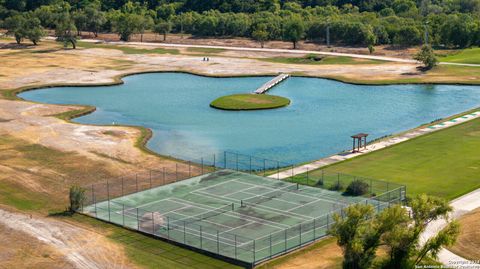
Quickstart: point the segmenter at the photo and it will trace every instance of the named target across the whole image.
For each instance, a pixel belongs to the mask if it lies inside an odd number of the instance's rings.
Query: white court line
[[[293,202],[292,202],[282,199],[279,198],[266,196],[248,192],[244,192],[244,193],[254,195],[244,199],[242,200],[247,200],[256,197],[262,197],[269,198],[271,200],[277,200],[286,203],[292,204],[296,206],[301,205],[301,204]]]
[[[208,219],[202,219],[204,220],[200,220],[196,222],[207,222],[218,226],[222,226],[227,228],[229,229],[233,228],[233,227],[226,225],[221,224],[210,221],[206,220]],[[189,219],[189,216],[181,213],[175,213],[186,217],[188,217],[180,220],[173,220],[169,223],[175,222],[177,222],[184,221],[185,219]],[[191,206],[189,207],[193,207],[195,206]],[[200,226],[202,225],[196,224]],[[199,206],[198,208],[200,208]],[[178,224],[177,226],[179,226]]]
[[[192,191],[192,192],[197,191],[201,191],[205,189],[207,189],[218,186],[226,184],[232,181],[236,181],[236,179],[232,179],[230,180],[224,181],[213,185],[202,187],[204,188],[197,189]],[[241,182],[236,182],[239,183],[243,183]]]
[[[256,207],[261,209],[263,208],[281,215],[302,220],[304,221],[307,220],[313,219],[313,217],[306,216],[304,215],[291,212],[287,212],[290,214],[283,214],[286,212],[279,209],[278,209],[262,205],[253,203],[251,203],[252,208],[253,207]],[[207,193],[204,193],[200,192],[200,194],[207,195]],[[293,215],[298,215],[296,216],[291,216]],[[225,196],[224,198],[226,198]]]
[[[316,200],[309,202],[302,205],[300,205],[296,207],[292,208],[288,210],[287,211],[289,212],[294,210],[308,205],[314,203],[319,202],[319,200]]]
[[[224,197],[229,198],[231,197],[227,197],[233,195],[237,193],[246,191],[247,190],[255,188],[256,187],[249,187],[244,189],[243,189],[235,192],[224,195],[218,196],[220,197]],[[231,199],[233,199],[232,197]]]
[[[292,193],[292,194],[300,196],[309,198],[314,199],[317,201],[323,201],[331,203],[337,203],[336,201],[321,197],[309,195],[306,195],[298,193],[298,191],[295,192],[291,191],[285,191],[285,193]],[[276,190],[276,189],[271,187],[265,186],[261,186],[272,190]],[[254,184],[248,183],[244,183],[254,186],[259,186]]]
[[[228,211],[230,212],[226,212],[225,214],[232,217],[239,218],[239,216],[241,216],[248,219],[258,220],[260,221],[255,221],[263,225],[265,225],[276,228],[281,229],[289,228],[290,226],[283,224],[274,222],[264,219],[258,218],[256,217],[243,214],[233,211]],[[225,200],[219,198],[213,197],[211,198],[214,199],[219,200],[225,202]],[[204,197],[204,196],[199,194],[193,193],[196,195]],[[203,206],[209,207],[212,208],[212,207],[203,204]],[[282,227],[275,226],[278,225],[284,226]],[[273,223],[271,224],[268,224],[269,223]],[[268,223],[264,223],[267,222],[269,222]],[[271,225],[274,224],[276,224],[274,225]]]
[[[231,229],[224,231],[218,234],[220,234],[227,233],[240,228],[248,225],[256,223],[257,222],[247,221],[249,222],[245,224],[234,228],[232,227]]]

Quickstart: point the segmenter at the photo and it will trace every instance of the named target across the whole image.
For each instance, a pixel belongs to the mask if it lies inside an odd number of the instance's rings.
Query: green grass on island
[[[459,51],[455,50],[450,53],[448,52],[445,54],[439,54],[438,57],[439,61],[444,62],[459,63],[476,64],[480,64],[480,48],[476,47],[477,48],[470,48],[464,49]]]
[[[270,109],[282,107],[286,106],[290,104],[290,100],[286,98],[278,96],[263,94],[235,94],[221,97],[213,101],[210,106],[218,109],[229,110],[251,110]]]
[[[480,187],[480,118],[459,125],[418,137],[408,141],[327,167],[328,171],[340,172],[353,175],[379,179],[406,185],[408,196],[412,197],[418,194],[425,193],[445,198],[450,200],[474,190]],[[310,171],[311,178],[321,174],[321,170]]]

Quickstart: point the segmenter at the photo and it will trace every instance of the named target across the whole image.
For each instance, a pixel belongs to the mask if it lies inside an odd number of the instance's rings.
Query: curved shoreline
[[[52,116],[70,123],[78,125],[112,127],[109,125],[100,125],[80,123],[72,121],[73,119],[87,115],[96,111],[96,107],[87,105],[69,104],[51,104],[27,100],[20,97],[17,95],[24,92],[59,87],[108,87],[121,85],[125,84],[124,77],[146,74],[167,73],[176,73],[187,74],[204,77],[215,78],[230,78],[253,77],[265,77],[274,76],[275,73],[231,75],[213,75],[197,72],[181,70],[168,71],[162,70],[150,70],[148,71],[143,71],[129,72],[118,75],[112,77],[113,82],[103,83],[58,83],[39,85],[26,86],[14,89],[2,91],[2,94],[5,99],[13,101],[19,101],[49,105],[66,106],[70,106],[79,107],[79,109],[51,115]],[[170,156],[160,154],[148,148],[147,144],[153,135],[153,131],[149,128],[137,125],[124,125],[114,125],[120,127],[133,128],[140,131],[140,135],[135,142],[134,146],[138,148],[143,152],[158,157],[183,162],[187,161]],[[324,79],[354,85],[365,85],[376,86],[399,85],[449,85],[480,86],[480,81],[478,84],[456,83],[414,83],[410,82],[404,83],[380,83],[376,84],[370,83],[361,83],[344,81],[338,78],[292,74],[292,77]],[[413,130],[430,123],[425,123],[417,127],[398,133],[400,134],[408,131]],[[447,117],[448,118],[467,113],[466,111]],[[393,134],[382,139],[394,137],[399,134]],[[431,121],[431,123],[441,121],[439,120]]]

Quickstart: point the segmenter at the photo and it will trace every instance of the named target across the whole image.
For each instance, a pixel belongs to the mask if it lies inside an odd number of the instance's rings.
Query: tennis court
[[[332,222],[332,213],[341,213],[341,209],[353,203],[366,203],[374,205],[379,211],[388,206],[391,201],[402,201],[402,190],[392,190],[388,196],[390,200],[345,196],[338,192],[259,176],[232,170],[220,170],[203,175],[100,202],[96,201],[92,204],[84,207],[83,211],[98,218],[183,244],[198,249],[253,265],[299,247],[324,236]]]

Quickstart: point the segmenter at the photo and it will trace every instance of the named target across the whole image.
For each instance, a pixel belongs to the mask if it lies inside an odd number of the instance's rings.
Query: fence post
[[[152,213],[152,234],[155,235],[155,222],[154,217],[155,219],[154,214],[154,212],[150,212]]]
[[[136,192],[138,192],[138,178],[137,174],[135,174],[136,184]]]
[[[306,170],[307,169],[306,173],[307,179],[307,185],[309,185],[309,169],[307,166]]]
[[[299,226],[299,242],[301,246],[302,243],[302,224],[299,224],[300,228]]]
[[[183,224],[183,239],[185,245],[186,243],[186,224],[184,219]]]
[[[234,249],[235,255],[235,259],[237,259],[237,236],[235,233],[234,237],[235,251]]]
[[[140,226],[139,215],[139,210],[137,206],[136,210],[136,214],[137,224],[137,230],[141,231],[140,230]]]
[[[224,151],[224,169],[227,169],[227,153],[228,152]]]
[[[175,183],[178,179],[178,163],[176,163],[176,168],[175,175],[176,173],[175,179]]]
[[[204,173],[204,166],[203,157],[201,157],[201,172],[202,176]]]
[[[121,180],[121,186],[122,196],[124,196],[124,179],[122,175]]]
[[[109,182],[107,178],[106,182],[107,186],[107,200],[110,200],[109,189]]]
[[[256,258],[256,241],[254,238],[253,243],[253,261],[255,264]]]
[[[316,237],[316,218],[314,218],[313,223],[313,238],[315,241]]]
[[[284,240],[285,246],[285,253],[287,250],[287,229],[285,229],[284,232],[284,239],[285,241]]]
[[[215,171],[216,165],[216,154],[213,154],[213,165]]]
[[[169,218],[167,215],[167,238],[170,239],[170,229]]]
[[[150,190],[152,187],[152,170],[149,170],[149,176],[150,186]]]
[[[108,207],[108,219],[110,223],[111,220],[110,205],[110,200],[107,201]]]
[[[191,176],[191,161],[188,161],[189,173],[189,179]]]
[[[202,236],[202,226],[199,226],[200,240],[200,249],[204,248],[203,247]]]
[[[125,226],[125,204],[122,204],[122,225]]]
[[[236,171],[239,171],[238,160],[238,152],[236,155]]]
[[[327,214],[327,221],[326,228],[327,226],[327,231],[328,233],[329,225],[329,218],[330,214]]]
[[[322,184],[324,181],[324,169],[322,169]]]
[[[267,175],[266,174],[266,159],[264,159],[263,162],[263,169],[264,175],[263,176]]]
[[[293,181],[294,173],[294,167],[292,164],[291,169],[291,177]]]
[[[219,247],[220,249],[219,242],[219,232],[217,229],[217,254],[219,254]]]
[[[279,161],[277,161],[277,180],[279,180],[279,167],[280,169],[279,165]]]
[[[271,259],[272,255],[272,234],[270,234],[269,238],[270,242],[269,249],[270,255],[269,255]]]
[[[340,186],[340,182],[339,184],[340,178],[340,173],[337,173],[337,186]]]
[[[166,169],[167,168],[163,167],[163,185],[165,185],[166,179]]]
[[[252,156],[250,156],[249,159],[249,169],[251,175],[252,172]]]

